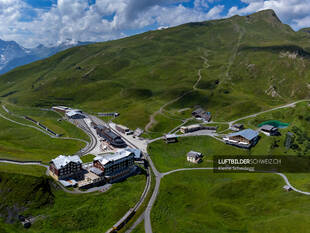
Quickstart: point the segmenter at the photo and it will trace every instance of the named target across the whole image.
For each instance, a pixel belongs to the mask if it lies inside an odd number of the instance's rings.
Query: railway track
[[[98,145],[98,141],[96,137],[92,132],[90,128],[87,124],[83,118],[82,120],[77,120],[75,125],[76,125],[88,135],[90,139],[90,143],[84,148],[77,153],[80,157],[81,156],[85,155],[91,152]]]

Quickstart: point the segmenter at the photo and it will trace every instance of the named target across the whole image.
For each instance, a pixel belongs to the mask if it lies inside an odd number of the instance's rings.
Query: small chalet
[[[292,188],[290,186],[286,185],[284,185],[283,188],[285,191],[292,191]]]
[[[177,135],[175,134],[168,134],[164,136],[164,139],[166,143],[174,143],[178,142]]]
[[[275,136],[279,134],[278,129],[278,128],[271,125],[263,125],[260,129],[261,132],[268,136]]]
[[[209,122],[211,119],[211,114],[210,112],[206,112],[205,110],[201,108],[198,108],[192,112],[192,114],[195,118],[199,118],[207,122]]]
[[[244,125],[242,124],[241,124],[238,123],[233,125],[229,128],[234,131],[239,131],[244,129]]]
[[[202,157],[203,157],[202,153],[193,151],[191,151],[187,153],[187,161],[194,163],[197,163],[195,164],[202,162]]]
[[[180,128],[180,132],[184,134],[184,133],[188,133],[198,131],[204,128],[202,125],[198,124],[193,124],[195,125],[183,126]]]

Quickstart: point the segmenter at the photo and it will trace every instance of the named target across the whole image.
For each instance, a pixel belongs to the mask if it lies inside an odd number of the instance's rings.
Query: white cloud
[[[89,0],[59,0],[51,7],[47,9],[37,9],[30,6],[22,0],[0,0],[0,38],[7,40],[15,40],[23,45],[27,47],[37,45],[38,43],[49,44],[61,43],[67,39],[72,39],[76,41],[102,41],[124,37],[128,33],[144,30],[144,28],[156,28],[159,26],[173,26],[188,22],[201,21],[224,17],[223,13],[225,9],[224,5],[217,4],[218,0],[193,0],[193,8],[186,7],[182,4],[191,0],[96,0],[95,4],[89,5]],[[281,20],[292,25],[295,29],[309,25],[310,0],[240,0],[248,5],[243,8],[231,7],[225,17],[237,14],[243,15],[255,12],[259,10],[271,8],[275,10]],[[35,13],[30,19],[28,14],[30,10]]]
[[[299,28],[303,28],[310,27],[310,16],[307,16],[303,18],[296,20],[298,19],[294,19],[293,22],[294,27]]]
[[[208,8],[209,6],[207,1],[205,0],[195,0],[194,2],[194,6],[196,9],[199,8]]]
[[[207,11],[207,0],[196,0],[196,4],[194,8],[187,8],[182,5],[183,2],[188,2],[189,0],[106,0],[96,0],[96,4],[90,5],[88,0],[60,0],[48,10],[36,10],[37,17],[30,21],[20,21],[25,17],[23,10],[32,8],[21,0],[0,0],[0,21],[3,22],[0,26],[0,38],[15,40],[25,46],[33,46],[39,43],[48,44],[60,43],[68,39],[72,39],[78,41],[101,41],[124,37],[126,32],[133,30],[140,30],[147,26],[158,25],[172,26],[192,21],[199,21],[216,18],[220,17],[223,7],[217,6]]]
[[[221,17],[221,14],[224,9],[224,5],[216,5],[218,6],[214,6],[207,14],[207,19],[216,19]]]

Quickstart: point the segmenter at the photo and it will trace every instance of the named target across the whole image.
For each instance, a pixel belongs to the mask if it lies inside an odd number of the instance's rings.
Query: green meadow
[[[69,122],[63,119],[63,115],[52,111],[43,110],[39,108],[28,107],[26,106],[21,106],[10,104],[4,104],[6,107],[10,112],[19,116],[27,116],[37,121],[38,121],[47,127],[63,137],[71,137],[83,139],[87,141],[89,140],[89,137],[80,129],[75,126]],[[31,121],[27,121],[26,120],[27,124],[32,124],[32,122]],[[12,115],[5,114],[10,118],[12,117]],[[20,119],[17,120],[20,121]]]
[[[212,166],[212,159],[214,155],[246,155],[251,153],[246,150],[231,146],[217,140],[208,136],[196,136],[194,137],[178,138],[178,142],[171,144],[166,144],[163,139],[152,143],[148,146],[148,152],[152,159],[157,169],[161,172],[165,172],[176,169],[186,167],[186,168],[197,167],[208,167]],[[204,155],[203,162],[199,164],[195,164],[191,163],[186,160],[186,154],[191,150],[200,152]]]
[[[309,232],[310,223],[309,219],[310,213],[310,208],[309,197],[293,192],[287,192],[283,190],[284,182],[281,177],[274,174],[222,174],[205,171],[187,171],[185,172],[180,172],[166,176],[162,180],[159,195],[151,214],[153,232],[198,233],[202,232],[219,233],[231,232],[272,233],[286,233]]]
[[[10,218],[7,213],[8,210],[14,210],[14,218],[19,214],[26,216],[38,216],[36,221],[27,232],[44,233],[55,232],[72,232],[77,233],[104,232],[114,225],[130,208],[134,206],[139,199],[144,189],[145,183],[145,175],[139,175],[131,177],[120,183],[113,184],[112,188],[105,193],[96,192],[91,194],[68,194],[56,187],[52,180],[44,176],[38,176],[39,172],[34,169],[35,176],[28,174],[28,168],[23,167],[17,170],[18,174],[11,173],[15,167],[8,168],[10,169],[0,167],[0,176],[1,180],[0,185],[1,194],[0,199],[1,203],[0,208],[0,232],[14,233],[19,232],[26,232],[20,223],[12,220],[12,224],[6,224]]]
[[[45,162],[49,162],[53,158],[61,154],[73,154],[75,153],[85,146],[85,143],[79,141],[71,140],[64,140],[57,138],[52,138],[46,135],[41,132],[31,128],[23,126],[18,125],[2,118],[0,118],[0,158],[12,159],[19,160],[39,160]]]
[[[272,111],[267,113],[261,114],[256,117],[243,120],[239,122],[244,124],[245,126],[253,129],[257,128],[260,123],[270,120],[277,120],[290,125],[286,128],[280,128],[279,131],[282,135],[278,137],[272,137],[262,136],[260,141],[255,148],[255,154],[261,154],[266,153],[274,155],[310,155],[310,106],[308,102],[297,103],[295,107],[290,107]],[[285,149],[285,139],[288,132],[292,133],[294,138],[290,149]]]

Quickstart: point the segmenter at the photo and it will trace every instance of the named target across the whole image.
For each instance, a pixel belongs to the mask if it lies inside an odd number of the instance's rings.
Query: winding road
[[[160,182],[163,177],[167,175],[169,175],[176,172],[190,171],[197,170],[211,170],[215,169],[211,167],[199,168],[184,168],[178,169],[163,173],[159,173],[156,169],[154,165],[152,163],[152,168],[155,168],[156,184],[155,189],[146,209],[144,213],[143,214],[144,218],[144,222],[145,232],[148,233],[152,233],[151,220],[150,216],[152,208],[155,202],[159,192]],[[308,192],[302,191],[298,189],[291,185],[286,175],[282,173],[277,173],[267,172],[269,173],[278,175],[282,177],[286,185],[292,189],[294,191],[301,194],[310,196],[310,192]],[[142,222],[141,216],[137,219]],[[139,225],[136,222],[135,225]],[[134,228],[130,228],[131,230]]]
[[[246,119],[250,118],[255,117],[261,114],[270,112],[276,110],[284,108],[293,107],[297,104],[303,102],[309,102],[310,100],[310,99],[304,99],[302,100],[297,101],[287,104],[283,105],[267,110],[263,111],[253,114],[243,117],[240,118],[229,122],[226,123],[228,123],[230,127],[236,122]]]

